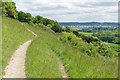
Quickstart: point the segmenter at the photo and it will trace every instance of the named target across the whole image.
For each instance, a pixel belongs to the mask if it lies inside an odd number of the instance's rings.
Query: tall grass
[[[2,77],[2,16],[0,14],[0,80]],[[0,9],[1,9],[1,8],[0,7]]]
[[[118,59],[116,58],[100,57],[102,56],[97,57],[96,55],[96,57],[92,57],[87,55],[79,50],[79,48],[71,46],[70,44],[64,43],[59,40],[59,38],[64,34],[56,34],[43,29],[38,27],[33,27],[26,24],[26,26],[27,26],[33,31],[39,35],[41,35],[40,38],[42,42],[43,40],[45,44],[46,42],[50,48],[54,51],[61,60],[65,67],[66,71],[70,78],[114,78],[118,77]],[[39,41],[35,43],[37,44],[35,45],[41,45]],[[36,47],[33,47],[30,49],[35,50],[36,50]],[[33,66],[38,66],[37,64]],[[33,54],[36,55],[38,54]],[[30,67],[29,70],[31,69]],[[31,74],[32,76],[32,71]]]
[[[26,72],[27,78],[62,78],[61,71],[60,73],[60,68],[58,63],[58,59],[57,61],[56,56],[49,46],[45,43],[44,44],[44,40],[40,37],[36,39],[35,39],[29,47],[27,52],[26,63]]]
[[[4,17],[3,16],[2,23],[2,70],[4,70],[8,63],[8,62],[15,51],[20,45],[29,40],[33,38],[33,34],[32,34],[23,27],[25,26],[21,25],[22,24],[18,21],[10,18]]]

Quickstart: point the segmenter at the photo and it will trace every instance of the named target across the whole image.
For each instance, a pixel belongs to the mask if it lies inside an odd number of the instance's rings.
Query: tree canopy
[[[17,17],[18,14],[18,11],[16,9],[15,3],[13,2],[2,2],[2,15],[5,16],[11,17],[15,19],[17,19],[18,15]]]
[[[65,29],[66,32],[71,32],[71,28],[68,26],[66,26]]]
[[[54,25],[51,29],[56,32],[62,32],[62,28],[58,22],[56,20],[54,24]]]
[[[17,19],[22,22],[26,22],[30,24],[32,24],[43,25],[52,29],[53,31],[58,32],[62,32],[63,29],[62,28],[58,22],[47,18],[43,18],[43,17],[38,15],[38,16],[33,17],[30,13],[26,13],[22,11],[18,12],[16,9],[15,3],[13,2],[2,2],[2,15],[5,16],[10,17],[16,19]]]
[[[18,20],[22,22],[28,22],[29,23],[31,21],[32,17],[30,13],[25,13],[21,11],[18,13]]]

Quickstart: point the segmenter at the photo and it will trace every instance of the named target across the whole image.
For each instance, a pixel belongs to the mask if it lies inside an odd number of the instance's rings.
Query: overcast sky
[[[31,13],[34,16],[38,15],[51,19],[56,20],[60,22],[117,22],[118,20],[118,1],[120,0],[12,0],[16,3],[17,9],[18,11],[22,11]]]

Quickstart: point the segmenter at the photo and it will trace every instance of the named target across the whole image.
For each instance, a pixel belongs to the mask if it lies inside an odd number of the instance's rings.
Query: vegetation
[[[7,16],[12,18],[17,19],[22,22],[26,22],[30,24],[44,24],[45,26],[49,25],[53,31],[60,33],[61,33],[63,29],[62,28],[58,22],[56,21],[51,20],[46,18],[44,18],[40,16],[38,16],[32,17],[30,13],[26,13],[21,11],[19,13],[16,9],[16,7],[14,2],[2,2],[2,14],[3,16]]]
[[[2,2],[2,15],[5,16],[11,17],[15,19],[17,19],[18,15],[17,17],[18,14],[18,11],[16,10],[15,3],[13,2]]]
[[[71,32],[71,28],[68,26],[66,26],[65,29],[66,32]]]
[[[113,56],[117,56],[117,52],[113,50],[110,50],[112,49],[105,44],[106,43],[101,42],[96,38],[89,36],[91,37],[87,36],[88,37],[84,36],[84,38],[82,37],[77,37],[71,33],[65,33],[64,36],[63,36],[59,39],[63,41],[63,42],[71,44],[71,45],[76,47],[79,48],[80,51],[87,54],[91,56],[99,56],[97,55],[112,57]],[[85,41],[84,39],[85,37]]]
[[[29,47],[27,53],[26,62],[27,60],[26,65],[26,70],[27,78],[62,78],[62,73],[60,72],[60,68],[58,62],[58,61],[55,54],[51,49],[45,42],[44,44],[44,40],[40,37],[36,39],[35,39]]]
[[[101,31],[97,32],[92,34],[92,35],[99,38],[100,40],[110,43],[120,44],[120,42],[118,42],[118,31]]]
[[[30,39],[32,39],[33,35],[25,29],[23,25],[21,25],[21,22],[27,22],[23,24],[30,29],[38,35],[39,37],[32,42],[28,49],[26,57],[26,74],[28,78],[61,78],[62,76],[56,57],[60,58],[65,67],[65,69],[70,78],[117,78],[118,76],[118,58],[117,60],[118,55],[116,51],[116,47],[113,47],[113,45],[100,41],[98,35],[97,38],[90,35],[80,33],[77,31],[71,30],[67,25],[65,29],[65,31],[67,31],[62,33],[63,29],[57,21],[54,21],[40,16],[32,17],[30,13],[25,13],[21,11],[20,12],[16,11],[16,8],[14,3],[2,3],[3,11],[3,16],[7,16],[12,18],[8,18],[4,17],[3,20],[3,32],[2,30],[3,36],[3,40],[2,44],[3,52],[3,61],[2,59],[3,66],[3,70],[7,64],[8,61],[13,53],[18,47],[21,44]],[[12,6],[13,9],[9,8],[9,5]],[[115,48],[114,49],[114,50],[111,49]],[[119,35],[114,35],[117,36]]]
[[[62,32],[62,28],[59,24],[58,22],[55,22],[54,26],[50,29],[54,30],[56,32]]]
[[[6,65],[7,65],[9,60],[15,51],[19,46],[20,45],[29,40],[33,38],[33,35],[25,29],[23,25],[20,25],[22,24],[18,21],[10,18],[3,17],[2,22],[2,69],[3,71]]]
[[[88,33],[94,33],[94,32],[98,32],[98,31],[105,31],[108,30],[108,31],[115,31],[115,30],[118,30],[118,27],[117,26],[116,27],[84,27],[84,28],[81,28],[79,27],[79,28],[75,28],[75,30],[79,31],[79,32],[88,32]],[[74,28],[73,28],[74,29]]]
[[[44,30],[46,29],[40,27],[34,26],[36,27],[29,26],[28,24],[24,24],[28,27],[33,31],[40,36],[40,38],[34,41],[31,45],[28,50],[27,55],[28,58],[32,60],[27,60],[27,63],[31,63],[28,65],[33,65],[31,66],[26,66],[28,74],[27,72],[27,74],[30,75],[32,75],[27,77],[31,77],[33,75],[37,75],[32,73],[35,73],[33,70],[31,70],[33,67],[36,68],[36,73],[38,74],[40,74],[42,69],[42,68],[37,71],[37,68],[39,68],[40,63],[34,63],[39,61],[37,60],[41,60],[39,59],[36,60],[38,61],[34,61],[37,58],[32,56],[38,56],[43,54],[44,53],[44,49],[47,50],[48,48],[48,50],[50,49],[60,58],[65,67],[66,71],[70,78],[114,78],[112,77],[116,78],[118,73],[118,71],[117,73],[118,67],[117,58],[113,57],[114,58],[104,57],[103,57],[98,54],[95,56],[94,57],[87,55],[86,54],[85,49],[86,51],[89,50],[92,46],[93,52],[95,52],[97,48],[96,47],[81,40],[82,41],[79,41],[81,45],[76,47],[72,45],[72,43],[77,38],[76,36],[71,33],[56,34],[52,32],[48,29]],[[59,39],[64,36],[67,35],[72,35],[74,37],[76,37],[76,38],[72,38],[74,39],[71,42],[71,45],[69,45],[70,41],[68,39],[67,42],[64,42]],[[42,48],[43,51],[37,52],[37,54],[36,55],[34,51],[39,51],[39,49]],[[42,45],[44,45],[40,42],[43,42],[47,47],[47,49],[46,48],[45,46],[39,46]],[[45,63],[41,63],[48,65],[49,63],[45,62],[47,63],[43,62]],[[40,48],[36,49],[37,46],[41,47]],[[44,77],[42,76],[38,76],[39,78]],[[36,46],[36,47],[33,47],[33,45]],[[54,53],[53,52],[49,51],[52,53]],[[32,48],[33,51],[31,51]],[[30,51],[32,52],[30,53],[29,51]],[[30,55],[28,55],[28,54],[32,54]],[[35,62],[33,63],[32,63],[33,61]],[[53,65],[53,64],[54,63],[50,64]],[[41,44],[39,45],[37,44]],[[54,64],[56,64],[55,62]],[[47,56],[47,53],[46,54]],[[43,72],[44,74],[44,71]]]
[[[21,11],[18,13],[18,20],[22,22],[25,22],[30,23],[30,22],[32,18],[30,17],[32,17],[30,13],[25,13]]]

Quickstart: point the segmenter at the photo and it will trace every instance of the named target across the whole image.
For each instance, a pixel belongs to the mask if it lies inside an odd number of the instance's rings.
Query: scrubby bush
[[[50,24],[48,24],[47,27],[52,28],[52,25]]]
[[[79,34],[82,39],[89,43],[94,42],[100,41],[99,40],[99,39],[95,37],[89,36],[87,36],[83,34]]]
[[[90,39],[92,42],[90,43],[83,41],[84,40],[78,37],[72,33],[63,33],[63,35],[64,36],[60,37],[60,40],[66,43],[71,44],[71,46],[77,47],[80,51],[90,56],[104,56],[111,57],[116,55],[117,53],[109,47],[107,47],[109,46],[104,43],[99,41],[93,40],[95,39],[92,40]],[[89,37],[85,37],[88,38],[89,39]]]
[[[80,36],[78,31],[73,31],[73,35],[74,34],[79,37]]]
[[[36,25],[40,27],[42,28],[46,26],[45,25],[40,23]]]
[[[65,29],[66,32],[71,32],[71,30],[69,26],[66,26]]]
[[[56,21],[55,20],[54,25],[51,29],[54,31],[55,31],[56,34],[58,31],[58,33],[62,32],[62,28],[58,22]]]
[[[116,52],[112,50],[111,51],[111,47],[110,49],[109,47],[106,43],[102,42],[101,42],[99,46],[98,51],[100,55],[105,56],[111,57],[117,54],[116,53]]]

